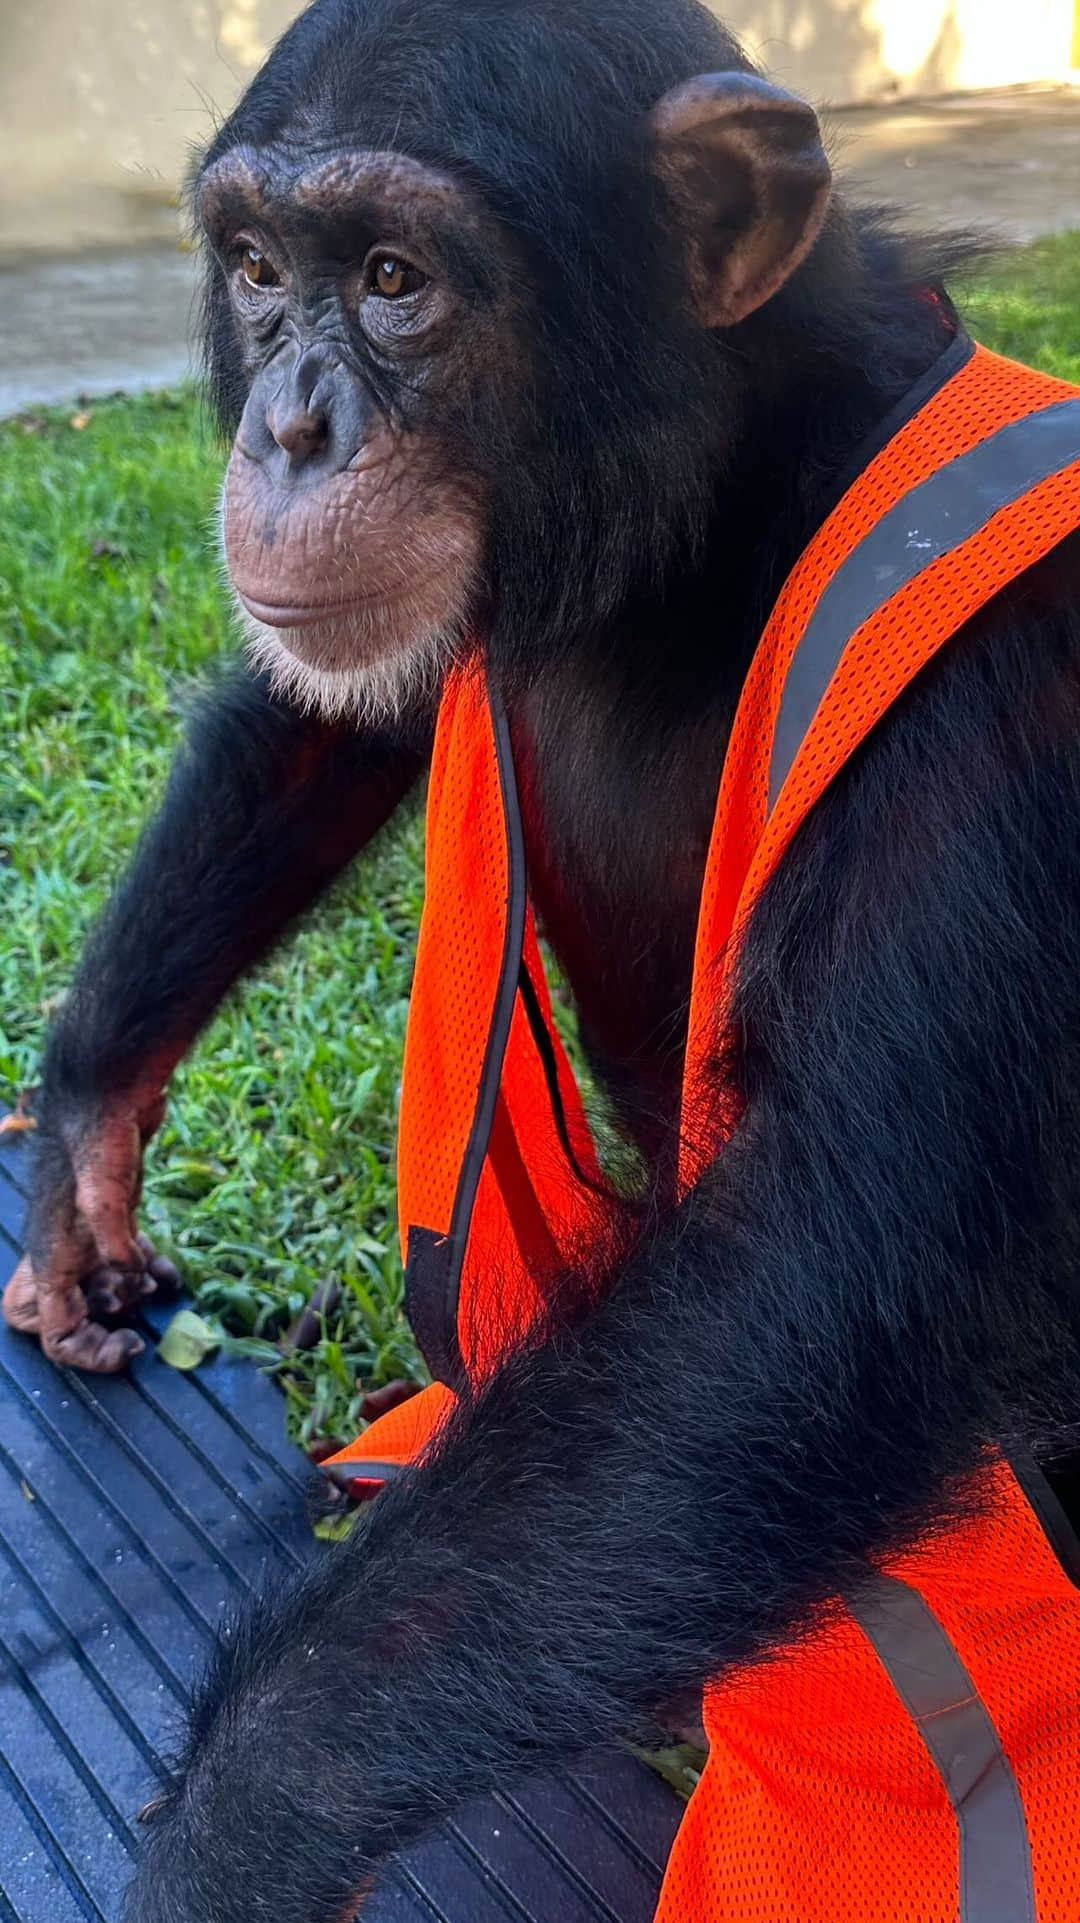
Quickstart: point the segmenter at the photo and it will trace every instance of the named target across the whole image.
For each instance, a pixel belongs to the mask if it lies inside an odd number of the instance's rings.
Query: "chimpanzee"
[[[1067,1521],[1041,1469],[1069,1452],[1080,1399],[1080,567],[1077,408],[1064,392],[1013,405],[1026,379],[972,350],[943,285],[949,246],[911,241],[835,192],[813,111],[760,75],[698,0],[316,0],[283,38],[199,164],[193,198],[207,265],[205,340],[211,388],[232,440],[222,534],[252,664],[208,705],[49,1036],[29,1248],[8,1308],[60,1363],[118,1369],[137,1339],[89,1317],[79,1278],[105,1264],[137,1276],[133,1207],[170,1072],[229,988],[368,843],[422,778],[451,685],[457,733],[436,754],[439,913],[423,1019],[450,1067],[412,1127],[410,1157],[435,1156],[488,960],[473,922],[501,931],[493,1028],[524,1078],[487,1104],[484,1137],[531,1166],[534,1134],[511,1111],[529,1075],[549,1089],[564,1174],[612,1225],[607,1243],[531,1217],[545,1283],[537,1312],[472,1370],[435,1322],[425,1332],[445,1415],[416,1463],[391,1461],[354,1537],[225,1639],[130,1899],[136,1923],[337,1923],[380,1863],[466,1795],[708,1702],[712,1760],[676,1848],[665,1920],[953,1917],[959,1848],[966,1916],[1057,1919],[1077,1914],[1075,1594],[1030,1505],[1067,1559]],[[897,660],[940,618],[942,640],[843,756],[756,896],[722,994],[703,998],[693,964],[720,782],[769,709],[758,650],[809,566],[853,643],[895,587]],[[536,965],[537,925],[566,972],[593,1075],[629,1153],[618,1171],[588,1160]],[[690,1182],[681,1178],[688,1023],[705,1009],[705,1086],[726,1118]],[[461,1224],[408,1219],[411,1259],[446,1285]],[[898,529],[903,566],[854,571],[858,543]],[[993,438],[951,398],[992,387]],[[471,1201],[495,1209],[470,1136]],[[901,448],[912,479],[879,521]],[[494,1253],[481,1279],[497,1321],[502,1271]]]

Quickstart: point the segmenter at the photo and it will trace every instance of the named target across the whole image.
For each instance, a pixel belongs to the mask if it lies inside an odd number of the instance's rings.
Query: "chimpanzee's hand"
[[[127,1097],[105,1101],[90,1114],[50,1103],[46,1094],[40,1119],[28,1235],[28,1250],[3,1295],[4,1316],[12,1328],[39,1335],[44,1352],[55,1362],[98,1373],[117,1372],[145,1346],[133,1329],[115,1325],[160,1287],[176,1287],[179,1279],[174,1270],[137,1231],[135,1213],[141,1188],[143,1151],[165,1112],[163,1096],[142,1102]]]

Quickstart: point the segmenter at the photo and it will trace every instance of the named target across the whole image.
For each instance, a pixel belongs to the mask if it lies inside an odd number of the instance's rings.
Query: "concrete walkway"
[[[1019,90],[894,107],[841,110],[828,117],[832,144],[840,168],[857,196],[894,204],[925,225],[987,228],[1015,241],[1080,224],[1080,90]],[[195,283],[193,262],[177,248],[155,244],[72,256],[34,255],[0,264],[0,417],[43,403],[173,382],[187,372]]]
[[[1026,241],[1043,234],[1080,227],[1080,88],[1037,91],[1026,89],[904,104],[890,109],[848,109],[827,117],[835,160],[860,198],[875,198],[901,207],[924,226],[986,229],[1010,241]]]
[[[44,254],[0,264],[0,418],[42,404],[124,390],[167,385],[184,377],[190,366],[189,342],[196,285],[193,260],[177,247],[154,244],[132,249],[119,248],[66,256]]]

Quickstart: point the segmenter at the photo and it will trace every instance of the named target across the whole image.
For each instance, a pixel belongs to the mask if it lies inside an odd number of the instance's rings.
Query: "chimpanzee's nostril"
[[[295,400],[286,404],[275,403],[267,411],[267,424],[276,442],[298,466],[325,449],[329,436],[328,414],[321,408]]]

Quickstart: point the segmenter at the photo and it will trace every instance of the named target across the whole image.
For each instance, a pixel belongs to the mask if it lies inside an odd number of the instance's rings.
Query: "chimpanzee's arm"
[[[237,675],[200,708],[188,746],[173,769],[163,807],[144,833],[132,866],[90,937],[74,985],[49,1033],[37,1107],[39,1126],[27,1257],[4,1297],[9,1321],[40,1334],[48,1354],[79,1367],[115,1369],[142,1345],[129,1329],[106,1332],[88,1317],[79,1282],[99,1264],[136,1272],[142,1262],[132,1236],[142,1145],[159,1123],[169,1073],[236,980],[377,832],[422,771],[428,725],[417,720],[414,733],[364,732],[303,716],[272,699],[261,681]]]
[[[1080,631],[1034,613],[1026,628],[957,647],[894,716],[803,834],[757,916],[744,960],[738,1064],[749,1102],[739,1134],[679,1215],[660,1226],[593,1317],[511,1364],[460,1421],[433,1460],[380,1495],[356,1536],[236,1639],[197,1714],[182,1786],[156,1822],[130,1916],[139,1923],[331,1922],[371,1865],[465,1795],[642,1724],[654,1709],[786,1635],[942,1503],[947,1478],[973,1465],[985,1440],[1037,1408],[1044,1420],[1076,1377],[1080,1065]]]
[[[262,679],[236,676],[199,708],[187,747],[173,768],[163,806],[143,835],[131,867],[90,937],[73,987],[49,1034],[44,1079],[47,1092],[91,1099],[174,1065],[238,978],[369,842],[417,780],[424,763],[424,743],[308,717],[271,698]]]

